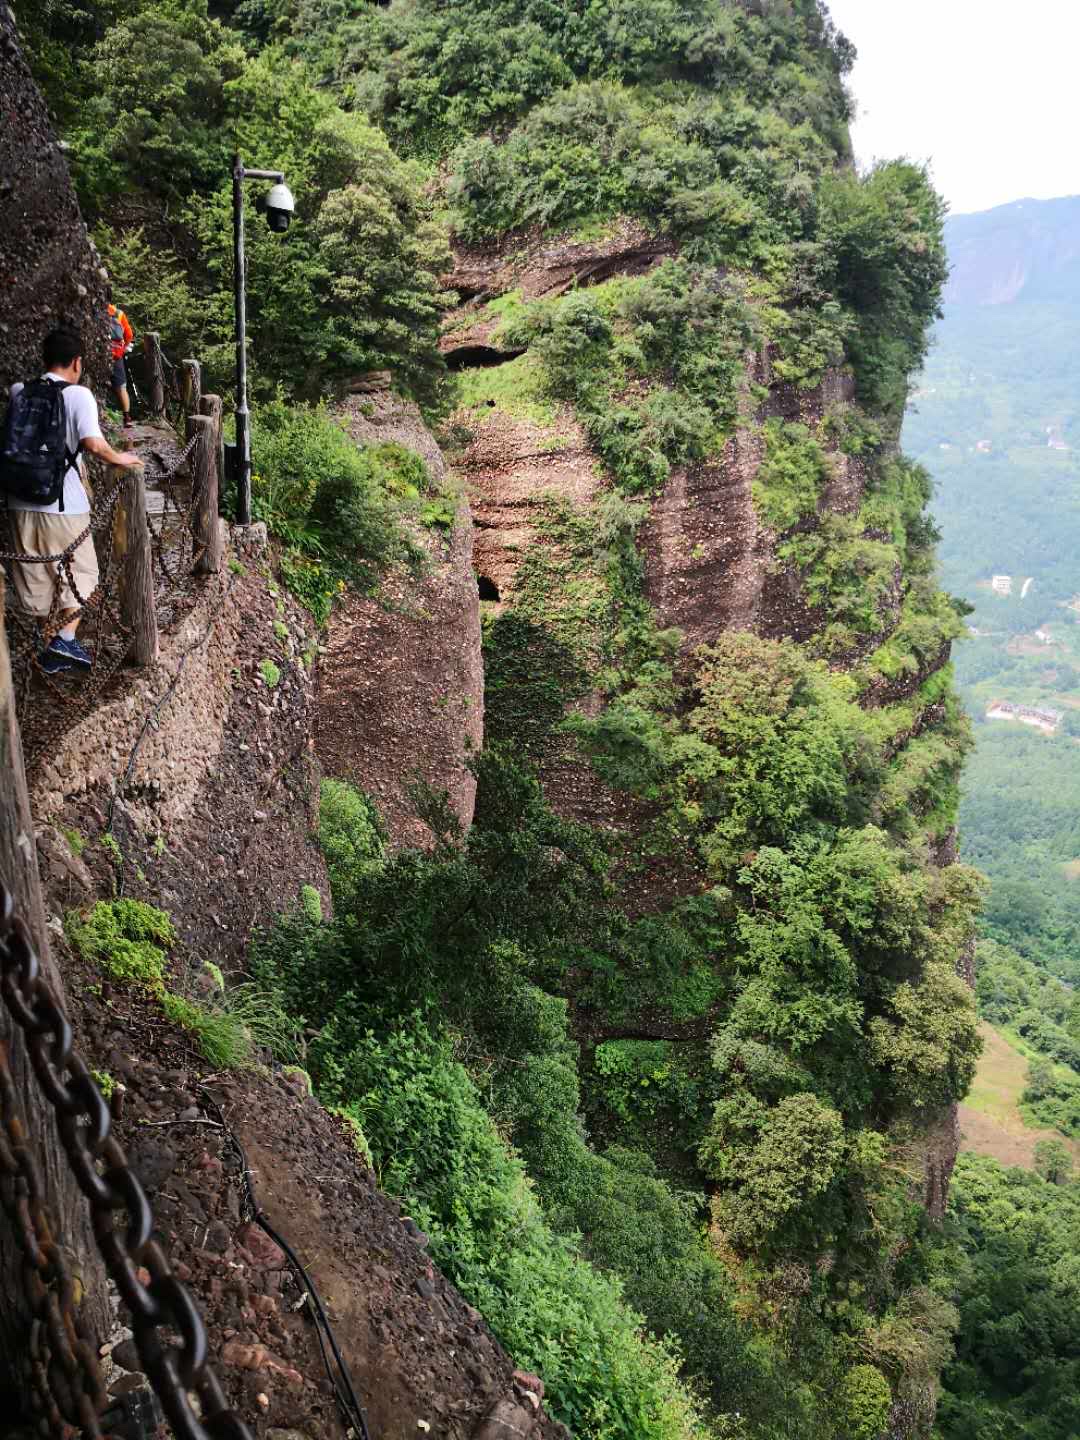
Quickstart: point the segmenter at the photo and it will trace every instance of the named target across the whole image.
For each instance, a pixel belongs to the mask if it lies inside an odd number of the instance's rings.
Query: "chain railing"
[[[14,913],[12,895],[0,881],[0,1002],[23,1033],[34,1075],[56,1115],[60,1141],[77,1184],[90,1205],[94,1235],[108,1271],[128,1311],[141,1365],[178,1440],[252,1440],[251,1431],[227,1404],[218,1379],[208,1363],[208,1341],[202,1318],[190,1294],[173,1272],[163,1248],[152,1238],[154,1220],[146,1194],[111,1131],[111,1113],[84,1060],[74,1048],[71,1026],[43,973],[28,930]],[[63,1436],[67,1425],[81,1429],[90,1440],[104,1440],[100,1416],[107,1402],[94,1349],[78,1322],[74,1280],[63,1258],[59,1235],[46,1207],[40,1175],[12,1079],[6,1046],[0,1041],[0,1202],[24,1253],[27,1289],[34,1318],[31,1340],[32,1378],[39,1408],[54,1435]],[[165,1332],[178,1333],[180,1343],[174,1345]],[[198,1414],[189,1393],[197,1395]]]
[[[47,616],[32,614],[17,602],[17,588],[9,582],[10,603],[6,611],[13,680],[28,769],[53,749],[60,735],[91,713],[134,650],[156,649],[158,617],[195,570],[206,549],[201,518],[206,503],[195,482],[202,438],[195,434],[165,465],[112,472],[108,484],[94,497],[85,528],[63,550],[53,554],[30,554],[14,548],[0,549],[0,560],[11,582],[16,567],[49,567],[53,594]],[[77,609],[80,622],[79,638],[92,660],[75,678],[69,671],[50,676],[42,664],[48,639],[60,628],[65,612]],[[99,581],[90,594],[81,593],[76,553],[88,540],[94,545]],[[148,510],[145,503],[147,485],[163,498],[156,514]],[[139,643],[148,620],[152,629],[152,646]],[[143,585],[132,585],[129,574],[139,565]],[[0,534],[11,531],[7,519],[0,515]],[[118,545],[117,534],[124,531],[123,550]]]

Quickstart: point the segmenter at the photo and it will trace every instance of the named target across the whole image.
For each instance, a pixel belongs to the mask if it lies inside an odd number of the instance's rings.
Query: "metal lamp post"
[[[243,182],[250,179],[269,180],[275,182],[260,206],[266,214],[269,227],[277,234],[287,230],[294,208],[293,198],[280,171],[246,169],[237,153],[233,166],[233,214],[236,357],[236,464],[238,521],[245,526],[251,524],[251,469],[249,411],[247,400],[246,315],[246,269],[244,239]]]

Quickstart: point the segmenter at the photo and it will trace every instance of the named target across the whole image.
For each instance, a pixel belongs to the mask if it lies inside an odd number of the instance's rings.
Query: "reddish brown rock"
[[[2,4],[0,11],[0,199],[4,217],[0,229],[0,400],[13,382],[39,374],[41,342],[47,332],[63,324],[77,328],[84,338],[86,381],[100,393],[105,389],[111,364],[101,263],[89,239],[71,183],[67,161],[20,48],[13,10]]]
[[[416,817],[408,791],[417,777],[446,792],[463,825],[471,823],[476,783],[467,766],[468,755],[482,744],[483,690],[478,593],[473,564],[473,531],[467,504],[463,504],[451,531],[416,528],[416,539],[427,551],[430,564],[423,576],[401,571],[383,579],[377,599],[348,593],[330,619],[320,677],[316,737],[319,760],[327,774],[350,781],[374,798],[395,845],[430,843],[430,833]],[[345,410],[350,433],[365,444],[394,440],[424,457],[436,485],[446,477],[442,456],[414,407],[394,395],[377,395],[348,401]]]
[[[253,1267],[260,1270],[281,1270],[287,1263],[284,1251],[254,1222],[247,1222],[237,1233],[236,1239],[251,1258]]]
[[[520,1403],[514,1399],[507,1398],[499,1401],[474,1431],[473,1440],[525,1440],[535,1432],[538,1420],[538,1410],[533,1406]]]
[[[270,1352],[266,1347],[260,1344],[244,1344],[236,1340],[230,1340],[222,1349],[222,1360],[225,1365],[254,1372],[262,1375],[268,1373],[281,1377],[288,1386],[302,1389],[304,1382],[302,1375]]]

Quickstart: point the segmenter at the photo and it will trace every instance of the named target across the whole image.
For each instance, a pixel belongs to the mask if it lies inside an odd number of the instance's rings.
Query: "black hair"
[[[44,339],[42,351],[42,357],[46,369],[66,368],[72,364],[75,359],[83,355],[83,345],[81,337],[72,329],[62,328],[51,331]]]

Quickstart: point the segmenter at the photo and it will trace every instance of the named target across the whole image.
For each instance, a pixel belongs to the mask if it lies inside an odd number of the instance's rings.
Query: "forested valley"
[[[962,303],[966,336],[929,347],[948,279],[952,226],[925,168],[899,158],[856,170],[849,136],[853,50],[818,0],[48,0],[18,7],[21,42],[53,113],[95,247],[129,316],[228,397],[233,383],[232,156],[286,173],[297,209],[285,240],[264,228],[247,196],[254,514],[271,535],[276,624],[295,600],[316,637],[303,663],[318,676],[321,636],[356,596],[395,614],[391,586],[475,538],[483,660],[482,741],[465,743],[471,813],[429,778],[411,782],[408,843],[377,795],[332,772],[322,779],[311,849],[326,865],[332,906],[306,885],[289,907],[259,914],[237,984],[258,1013],[261,1060],[299,1065],[430,1246],[430,1256],[519,1366],[542,1377],[546,1411],[580,1440],[1066,1440],[1079,1435],[1080,1207],[1067,1137],[1080,1138],[1080,1037],[1072,721],[1052,737],[981,718],[981,699],[1068,708],[1077,613],[1068,608],[1074,507],[1068,318],[1057,294],[1039,299],[1046,386],[1029,369],[1019,308]],[[140,986],[198,1036],[202,1011],[163,988],[180,948],[173,920],[134,891],[67,914],[64,943],[117,984]],[[1024,1114],[1049,1133],[1029,1171],[957,1149],[956,1111],[977,1076],[981,1017],[1032,1051]],[[381,375],[439,444],[357,443],[340,409]],[[1017,369],[968,379],[996,315],[1010,325]],[[1037,583],[1000,600],[982,584],[1000,570]],[[1019,783],[1042,795],[1034,810],[1013,803]],[[430,713],[473,703],[447,693]]]
[[[934,475],[943,583],[972,606],[967,637],[955,649],[959,689],[975,723],[976,746],[965,770],[960,817],[963,855],[991,879],[980,922],[976,983],[980,1016],[999,1033],[972,1093],[971,1154],[962,1155],[951,1192],[959,1238],[974,1267],[965,1284],[958,1363],[948,1371],[942,1426],[947,1435],[1067,1436],[1076,1433],[1074,1304],[1065,1276],[1078,1261],[1073,1225],[1075,1140],[1080,1134],[1080,1057],[1075,987],[1080,971],[1080,899],[1074,867],[1080,775],[1077,759],[1077,543],[1080,538],[1076,329],[1080,274],[1071,248],[1080,201],[1026,201],[946,222],[946,237],[953,268],[942,320],[905,424],[904,441]],[[987,715],[1000,700],[1051,712],[1053,733]],[[1002,1165],[1014,1123],[1038,1134],[1027,1170]],[[1008,1107],[994,1089],[998,1070],[1011,1052],[1020,1078]]]

